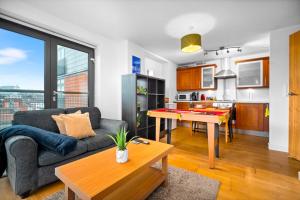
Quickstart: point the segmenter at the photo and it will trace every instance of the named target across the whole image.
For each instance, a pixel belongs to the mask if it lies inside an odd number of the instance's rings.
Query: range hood
[[[236,75],[233,71],[229,69],[229,58],[225,58],[221,60],[221,64],[222,68],[218,73],[216,73],[214,77],[218,79],[220,79],[235,78],[236,76]]]

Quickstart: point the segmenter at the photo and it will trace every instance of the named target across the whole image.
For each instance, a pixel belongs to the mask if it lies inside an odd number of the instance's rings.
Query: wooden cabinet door
[[[236,128],[240,129],[247,130],[264,131],[264,104],[241,103],[240,103],[236,104]]]
[[[190,103],[188,102],[178,102],[177,105],[177,109],[182,110],[188,110],[190,107]]]
[[[265,57],[263,60],[263,87],[269,88],[269,57]]]
[[[263,131],[269,132],[269,117],[265,117],[265,112],[267,108],[269,105],[268,104],[264,104],[263,107],[263,113],[264,111],[263,116],[263,120],[264,118],[263,123]]]
[[[215,71],[215,67],[213,66],[209,66],[207,67],[202,67],[201,70],[201,89],[214,89],[215,87],[215,77],[214,79]]]
[[[238,71],[237,72],[237,87],[241,89],[246,88],[264,88],[262,87],[268,88],[269,86],[269,57],[261,57],[259,58],[249,59],[236,61]]]
[[[177,90],[191,90],[191,78],[192,74],[190,69],[179,69],[181,70],[177,70]]]
[[[192,76],[190,77],[191,83],[191,90],[200,90],[201,88],[201,68],[199,67],[194,67],[196,68],[192,68],[191,73]]]

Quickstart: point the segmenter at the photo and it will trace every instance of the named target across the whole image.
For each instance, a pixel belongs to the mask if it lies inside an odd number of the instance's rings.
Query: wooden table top
[[[167,155],[173,147],[173,145],[157,142],[150,140],[150,145],[140,144],[129,144],[128,149],[129,159],[127,163],[122,164],[116,163],[116,148],[112,148],[64,165],[56,168],[55,171],[56,176],[77,194],[85,199],[91,199],[101,192],[116,186],[124,181],[129,179],[159,159]]]
[[[210,123],[222,123],[227,120],[228,120],[229,115],[229,111],[227,110],[217,110],[201,109],[185,110],[175,109],[171,109],[161,108],[163,109],[149,110],[146,114],[151,117],[161,118],[172,119],[176,119],[190,121],[198,121]]]

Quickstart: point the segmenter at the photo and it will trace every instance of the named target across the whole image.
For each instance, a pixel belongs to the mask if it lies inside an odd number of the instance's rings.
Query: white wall
[[[174,77],[176,76],[176,66],[171,62],[154,54],[131,42],[124,40],[120,41],[107,38],[101,35],[90,32],[85,29],[56,17],[56,16],[41,11],[21,1],[9,0],[2,0],[1,3],[0,13],[10,16],[40,27],[43,29],[47,29],[74,39],[91,44],[95,46],[95,106],[99,107],[104,118],[121,119],[122,108],[121,107],[121,76],[124,74],[131,73],[131,55],[136,55],[142,59],[142,73],[146,73],[144,62],[145,58],[149,58],[161,64],[163,69],[159,69],[159,76],[166,79],[166,84],[168,88],[166,92],[167,94],[171,93],[173,97],[176,91]],[[173,92],[168,92],[170,88]],[[170,83],[172,79],[174,83]],[[165,71],[169,74],[164,74]]]
[[[175,98],[176,92],[176,64],[151,52],[148,51],[142,47],[129,41],[125,41],[125,47],[127,44],[127,59],[125,60],[127,67],[128,65],[128,69],[127,73],[131,73],[132,71],[132,60],[131,60],[133,55],[138,57],[141,58],[141,74],[143,74],[147,75],[147,69],[150,69],[154,71],[154,76],[157,77],[165,79],[166,83],[166,97],[169,97],[172,102]]]
[[[14,17],[38,26],[67,36],[75,39],[95,45],[95,105],[100,108],[103,117],[110,118],[121,119],[121,74],[127,70],[122,69],[121,63],[124,59],[122,50],[124,50],[123,42],[109,39],[97,34],[92,33],[80,27],[60,19],[55,16],[40,11],[20,1],[9,0],[11,1],[1,1],[1,13]]]
[[[161,63],[154,60],[150,58],[146,57],[144,63],[144,70],[143,70],[145,74],[149,74],[147,75],[157,77],[159,78],[163,78],[163,71],[164,63]]]
[[[288,99],[287,92],[288,94],[289,74],[289,35],[295,32],[300,30],[300,25],[272,31],[270,35],[270,100],[270,116],[269,149],[288,152]]]

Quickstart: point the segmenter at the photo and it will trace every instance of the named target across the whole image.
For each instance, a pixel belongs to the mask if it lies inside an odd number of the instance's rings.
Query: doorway
[[[300,160],[300,104],[300,31],[290,35],[290,60],[289,83],[289,156],[298,160]]]

